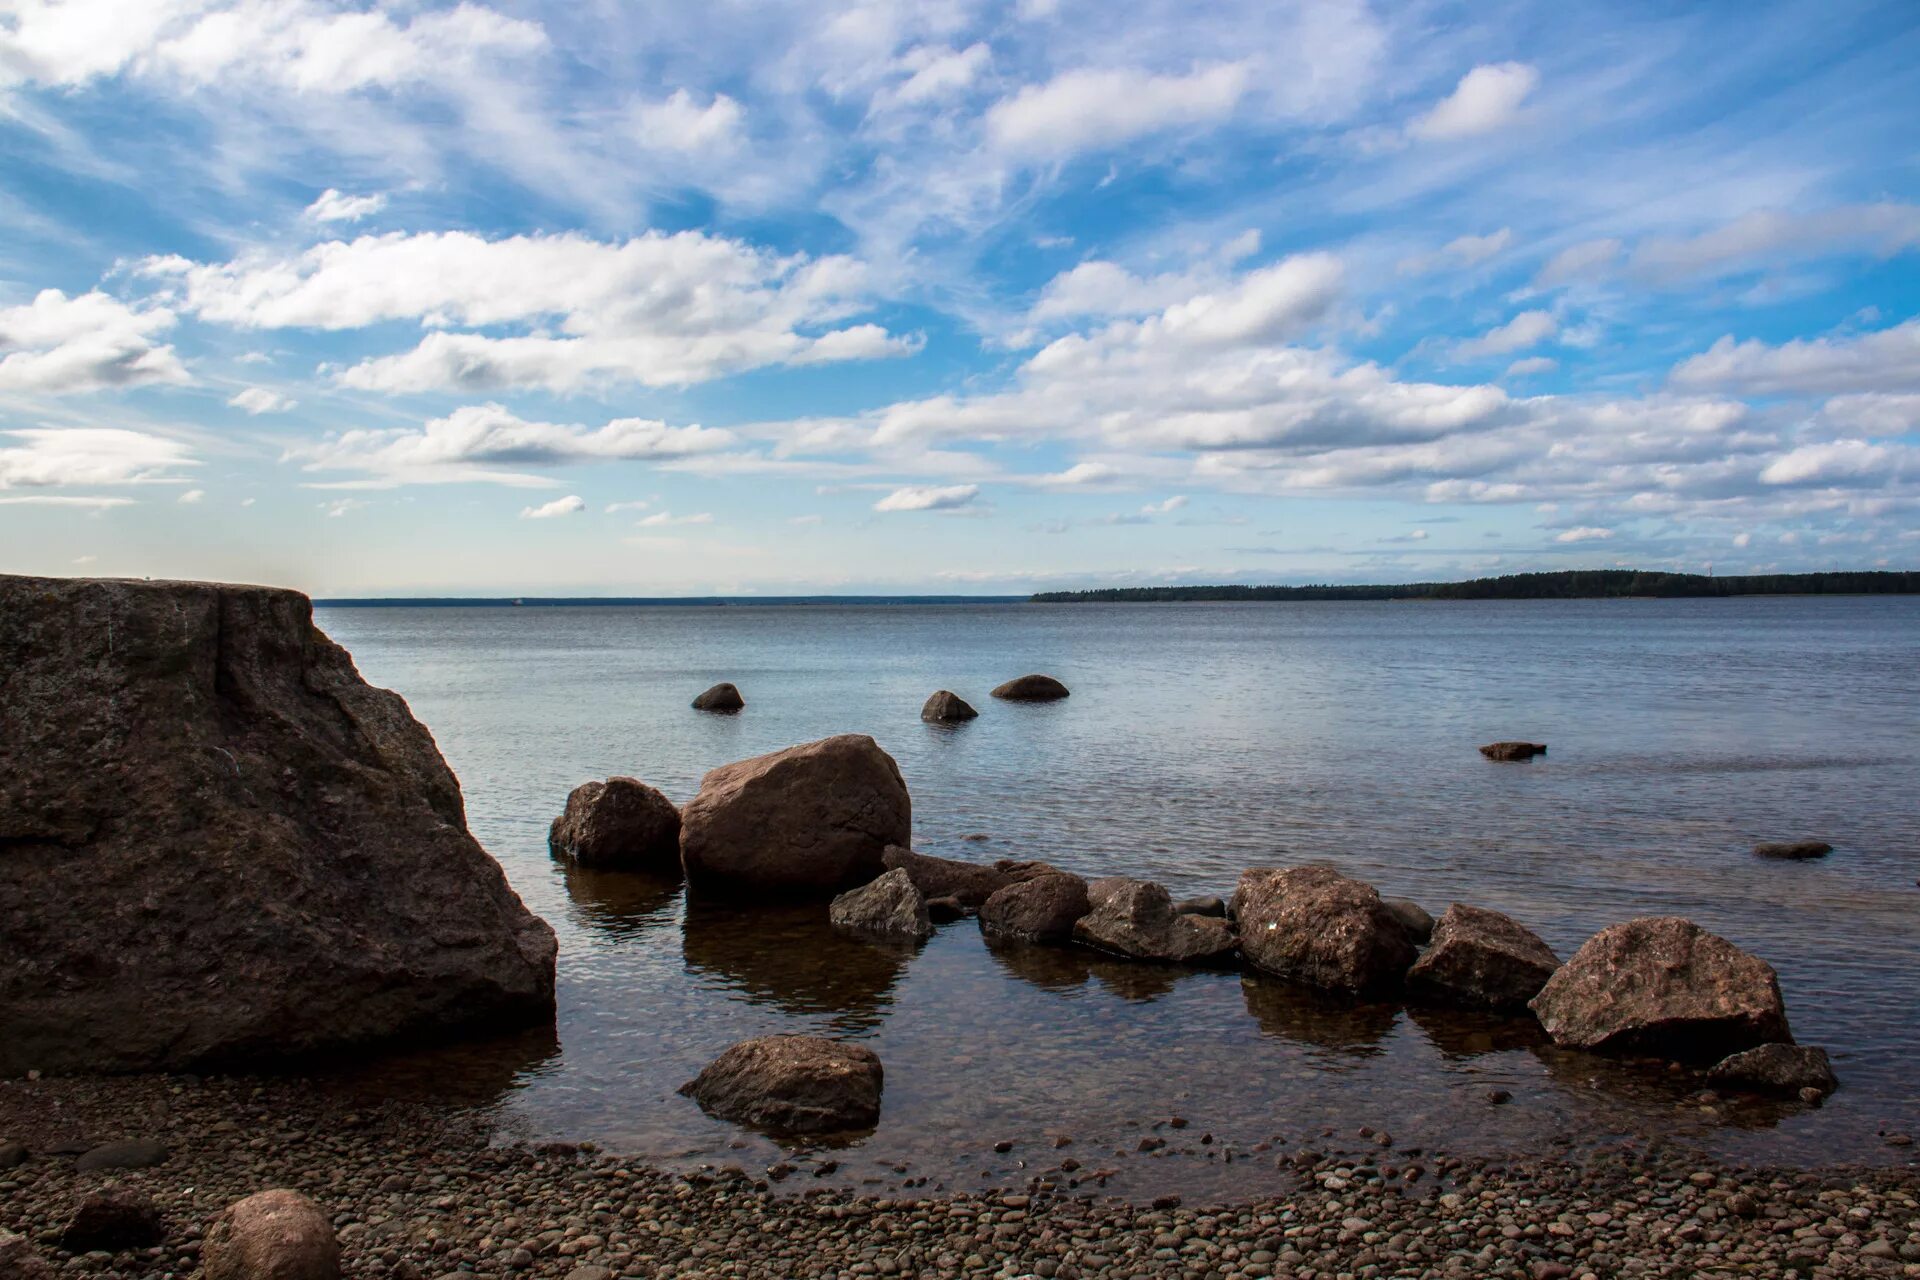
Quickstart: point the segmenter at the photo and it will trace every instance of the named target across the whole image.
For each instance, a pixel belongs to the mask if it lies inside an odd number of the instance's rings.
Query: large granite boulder
[[[1196,964],[1219,963],[1231,957],[1238,944],[1233,929],[1224,918],[1177,914],[1167,889],[1158,883],[1134,879],[1102,880],[1088,887],[1092,909],[1072,926],[1075,940],[1097,949],[1137,959]]]
[[[978,717],[978,711],[957,695],[949,691],[941,690],[931,695],[923,706],[921,720],[931,723],[953,723],[971,720]]]
[[[201,1245],[205,1280],[337,1280],[341,1273],[339,1242],[325,1212],[309,1198],[290,1189],[274,1189],[253,1194],[229,1206],[213,1223]]]
[[[869,1128],[878,1122],[884,1079],[881,1061],[865,1046],[805,1035],[775,1035],[738,1043],[723,1053],[679,1090],[715,1116],[776,1133],[813,1134]]]
[[[495,862],[467,832],[460,788],[429,736],[397,695],[365,684],[347,653],[314,627],[307,598],[288,590],[211,584],[0,577],[0,978],[0,1072],[164,1069],[278,1058],[515,1025],[552,1017],[556,945],[552,929],[527,911]]]
[[[1712,1062],[1751,1046],[1792,1040],[1775,971],[1767,963],[1681,917],[1646,917],[1609,927],[1585,943],[1531,1001],[1531,1007],[1555,1043],[1582,1049],[1657,1054],[1675,1059]]]
[[[1772,1043],[1745,1050],[1729,1056],[1713,1066],[1707,1074],[1708,1081],[1718,1087],[1765,1093],[1804,1096],[1808,1089],[1821,1097],[1834,1091],[1839,1086],[1826,1051],[1819,1047]]]
[[[1029,942],[1056,942],[1070,939],[1075,923],[1091,910],[1087,882],[1078,876],[1056,872],[1012,883],[991,895],[980,908],[979,917],[983,931],[991,936]]]
[[[585,783],[570,792],[563,814],[555,819],[548,834],[551,852],[591,869],[629,871],[678,876],[680,864],[679,838],[681,822],[678,808],[661,792],[633,778],[620,776]]]
[[[882,874],[885,849],[910,844],[912,803],[896,762],[869,737],[849,733],[719,767],[704,776],[699,792],[682,813],[681,857],[690,888],[718,895],[741,897],[822,897],[868,882]]]
[[[1070,697],[1069,691],[1063,683],[1052,676],[1041,674],[1029,674],[1003,683],[990,691],[992,697],[1012,701],[1052,701]]]
[[[1287,869],[1256,868],[1244,872],[1233,897],[1232,915],[1238,926],[1242,951],[1249,963],[1272,974],[1321,989],[1350,995],[1387,990],[1398,986],[1418,952],[1404,927],[1371,886],[1319,865]]]
[[[978,909],[993,893],[1014,881],[1013,876],[997,868],[924,854],[893,845],[884,851],[883,864],[888,870],[903,869],[927,898],[953,898],[969,909]]]
[[[868,936],[904,940],[915,940],[931,936],[933,929],[926,898],[906,870],[895,868],[865,885],[837,896],[829,906],[829,919],[836,928]]]
[[[1431,932],[1431,944],[1409,971],[1406,979],[1411,990],[1437,1002],[1504,1012],[1523,1012],[1560,965],[1557,955],[1536,935],[1500,912],[1456,903],[1451,905]]]

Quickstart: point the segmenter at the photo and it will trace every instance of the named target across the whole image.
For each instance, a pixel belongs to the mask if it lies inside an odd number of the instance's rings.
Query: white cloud
[[[643,146],[650,149],[690,153],[730,147],[738,141],[745,114],[739,102],[725,94],[714,94],[706,106],[698,106],[688,90],[679,89],[664,100],[636,103],[633,113],[636,136]]]
[[[1029,85],[990,108],[984,120],[988,136],[995,148],[1012,155],[1041,160],[1063,159],[1077,153],[1110,147],[1151,134],[1220,121],[1229,116],[1249,86],[1249,65],[1235,62],[1197,69],[1186,75],[1158,75],[1135,69],[1085,69],[1066,72],[1043,85]]]
[[[0,310],[0,391],[76,393],[153,384],[180,384],[192,380],[171,346],[158,343],[155,336],[175,326],[175,314],[164,308],[137,309],[97,291],[72,297],[55,288],[39,292],[31,303]]]
[[[1818,394],[1844,392],[1890,392],[1920,389],[1920,318],[1893,327],[1853,337],[1798,339],[1773,346],[1755,339],[1736,341],[1731,335],[1723,336],[1707,351],[1681,362],[1671,374],[1674,385],[1691,388],[1712,387],[1749,394]]]
[[[0,490],[77,485],[121,485],[178,481],[181,469],[194,464],[186,445],[165,437],[119,428],[70,427],[0,430],[0,441],[10,438],[21,443],[10,445],[0,443]]]
[[[1686,238],[1655,238],[1641,241],[1633,251],[1629,267],[1638,275],[1657,280],[1683,280],[1711,273],[1746,267],[1777,268],[1783,261],[1850,250],[1863,250],[1883,257],[1920,246],[1920,205],[1886,202],[1844,206],[1799,213],[1770,210],[1754,210],[1708,232]]]
[[[296,407],[297,402],[281,393],[262,387],[248,387],[237,393],[226,402],[229,406],[239,408],[254,416],[270,413],[284,412]]]
[[[1600,527],[1582,526],[1567,529],[1556,535],[1554,541],[1563,544],[1570,544],[1590,541],[1607,540],[1615,537],[1615,532],[1612,528]]]
[[[133,500],[121,497],[76,496],[43,494],[15,495],[0,492],[0,505],[11,505],[57,507],[93,510],[101,510],[133,505]],[[93,557],[80,557],[74,563],[87,563]]]
[[[1415,255],[1402,260],[1398,269],[1403,274],[1414,275],[1429,272],[1446,266],[1469,267],[1480,265],[1504,252],[1512,244],[1513,234],[1510,228],[1503,227],[1486,235],[1463,235],[1447,243],[1436,252]]]
[[[202,502],[206,493],[200,489],[190,489],[178,495],[177,502],[184,505],[193,505]]]
[[[1558,333],[1558,323],[1550,313],[1542,310],[1530,310],[1518,314],[1506,323],[1490,330],[1477,338],[1460,341],[1452,349],[1457,356],[1467,359],[1506,354],[1534,346]]]
[[[645,517],[636,523],[640,527],[658,527],[713,524],[714,520],[712,513],[698,513],[685,516],[674,516],[671,512],[663,511]]]
[[[379,193],[361,196],[349,196],[333,188],[328,188],[305,209],[305,216],[316,222],[357,222],[383,209],[388,201],[386,195]]]
[[[1485,134],[1508,125],[1517,118],[1521,105],[1539,84],[1539,72],[1532,66],[1516,62],[1479,65],[1464,75],[1452,93],[1408,126],[1410,135],[1427,140],[1449,140]]]
[[[1524,377],[1553,372],[1559,368],[1559,362],[1551,357],[1537,356],[1516,360],[1508,366],[1505,377]]]
[[[1141,508],[1141,514],[1148,515],[1167,514],[1186,506],[1189,500],[1186,495],[1173,495],[1159,502],[1147,504]]]
[[[967,506],[973,503],[980,491],[977,485],[948,486],[907,486],[896,489],[874,504],[874,510],[881,512],[948,510]]]
[[[343,498],[323,502],[317,505],[325,514],[327,518],[342,518],[353,511],[363,508],[368,504],[363,500],[351,498]]]
[[[1603,238],[1576,243],[1558,252],[1544,264],[1533,281],[1539,287],[1554,287],[1599,274],[1616,262],[1623,252],[1622,241],[1611,238]]]
[[[1751,544],[1752,538],[1752,534],[1747,531],[1742,531],[1734,536],[1732,540],[1734,546],[1741,548],[1746,548]]]
[[[985,43],[974,43],[959,52],[944,46],[919,46],[900,59],[902,68],[911,71],[910,76],[898,86],[876,96],[876,106],[883,109],[913,106],[950,99],[972,86],[992,63],[991,51]]]
[[[1875,477],[1886,477],[1894,459],[1894,453],[1887,447],[1857,440],[1841,440],[1801,446],[1771,462],[1760,474],[1762,482],[1769,485],[1813,485]]]
[[[645,510],[651,507],[651,502],[647,500],[632,500],[630,501],[620,501],[608,504],[604,511],[608,514],[614,514],[627,511]]]
[[[579,495],[567,495],[544,504],[526,507],[521,510],[520,517],[524,519],[547,519],[572,515],[585,512],[587,504]]]

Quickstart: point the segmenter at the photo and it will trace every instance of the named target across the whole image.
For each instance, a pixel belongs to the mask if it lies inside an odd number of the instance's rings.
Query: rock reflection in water
[[[631,939],[649,930],[672,922],[683,881],[641,873],[593,870],[568,862],[563,864],[564,885],[571,905],[570,914],[575,922],[614,939]]]
[[[443,1103],[481,1109],[504,1100],[507,1095],[557,1067],[562,1050],[554,1023],[504,1035],[435,1047],[385,1052],[326,1080],[326,1086],[368,1096]]]
[[[683,955],[688,970],[711,979],[756,1004],[770,1004],[789,1014],[829,1017],[831,1029],[846,1034],[876,1028],[892,1004],[895,985],[919,947],[913,944],[884,944],[842,935],[831,928],[823,902],[791,906],[730,904],[690,896],[683,918]]]
[[[1194,970],[1115,958],[1082,947],[1033,944],[983,936],[990,954],[1007,973],[1044,989],[1064,992],[1079,989],[1092,979],[1125,1001],[1148,1002],[1169,994],[1182,979],[1193,975]]]
[[[1548,1037],[1535,1019],[1470,1010],[1409,1006],[1408,1017],[1444,1056],[1455,1059],[1465,1059],[1493,1053],[1534,1048],[1548,1043]]]
[[[1384,1041],[1394,1029],[1400,1009],[1399,1005],[1350,1001],[1250,971],[1242,977],[1242,990],[1247,1009],[1265,1034],[1329,1050],[1343,1057],[1367,1058],[1382,1054]]]
[[[1710,1089],[1701,1072],[1691,1069],[1673,1070],[1662,1060],[1645,1058],[1619,1058],[1556,1046],[1547,1040],[1531,1048],[1555,1084],[1580,1096],[1584,1106],[1641,1116],[1664,1112],[1673,1118],[1663,1129],[1668,1137],[1700,1138],[1717,1129],[1770,1130],[1811,1108],[1797,1100],[1712,1091],[1715,1101],[1707,1101],[1700,1095]]]

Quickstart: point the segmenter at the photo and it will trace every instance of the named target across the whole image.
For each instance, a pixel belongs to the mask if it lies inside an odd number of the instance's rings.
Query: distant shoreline
[[[544,608],[561,607],[762,607],[822,605],[861,606],[1026,603],[1030,597],[1019,595],[989,596],[950,595],[832,595],[827,596],[753,597],[417,597],[317,598],[312,603],[318,608],[465,608],[514,607]]]
[[[1270,602],[1297,601],[1424,601],[1667,598],[1726,598],[1756,596],[1877,595],[1920,594],[1920,571],[1874,571],[1715,577],[1639,570],[1574,570],[1476,579],[1461,582],[1366,585],[1242,586],[1233,585],[1115,588],[1034,594],[1030,599],[1037,603]]]

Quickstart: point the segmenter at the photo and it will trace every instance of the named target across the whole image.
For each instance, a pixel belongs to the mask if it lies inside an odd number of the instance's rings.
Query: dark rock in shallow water
[[[1421,996],[1465,1007],[1522,1013],[1559,966],[1558,958],[1538,936],[1499,912],[1453,903],[1433,930],[1430,947],[1407,973],[1409,987]]]
[[[1183,899],[1173,904],[1173,909],[1176,914],[1221,918],[1225,918],[1228,913],[1226,901],[1216,896],[1203,896]]]
[[[804,1035],[768,1036],[735,1044],[679,1090],[717,1117],[778,1133],[818,1134],[872,1127],[879,1118],[884,1075],[880,1059],[864,1046]]]
[[[745,705],[744,700],[736,686],[731,683],[723,682],[708,689],[696,697],[691,704],[693,709],[715,712],[733,712],[743,709]]]
[[[926,907],[930,922],[935,925],[954,921],[963,918],[970,910],[959,898],[949,896],[926,899]]]
[[[727,765],[709,772],[682,815],[681,858],[691,889],[721,895],[747,897],[827,896],[870,881],[883,873],[883,855],[888,846],[908,844],[911,830],[911,801],[896,762],[867,735],[841,735]]]
[[[167,1237],[165,1222],[154,1201],[142,1193],[110,1186],[87,1195],[79,1202],[61,1234],[60,1241],[63,1248],[75,1253],[97,1250],[117,1251],[158,1245]]]
[[[1283,870],[1254,868],[1243,873],[1233,899],[1232,914],[1238,925],[1242,950],[1250,964],[1270,973],[1320,989],[1352,995],[1396,988],[1418,953],[1401,922],[1393,916],[1372,887],[1326,867],[1310,866]]]
[[[230,1205],[213,1223],[203,1243],[204,1280],[337,1280],[341,1273],[339,1243],[328,1216],[311,1200],[294,1190],[276,1189],[259,1192]]]
[[[1504,762],[1527,760],[1547,752],[1547,744],[1518,741],[1502,741],[1481,746],[1479,750],[1483,755],[1492,760]]]
[[[91,1149],[77,1158],[75,1167],[83,1172],[113,1169],[132,1169],[147,1168],[164,1163],[170,1157],[167,1147],[160,1142],[140,1139],[129,1139],[105,1144]]]
[[[1715,1061],[1731,1053],[1762,1044],[1792,1041],[1776,974],[1770,965],[1680,917],[1647,917],[1612,926],[1589,940],[1546,984],[1529,1005],[1557,1044],[1583,1049],[1655,1054],[1685,1061]]]
[[[1088,889],[1093,908],[1073,925],[1073,939],[1088,946],[1136,959],[1199,964],[1218,963],[1231,957],[1238,943],[1231,926],[1218,917],[1178,915],[1164,886],[1144,880],[1122,879],[1097,882]]]
[[[888,869],[903,869],[928,898],[954,898],[970,909],[976,909],[997,890],[1013,882],[1013,877],[997,868],[923,854],[898,846],[892,846],[883,851],[883,865]]]
[[[680,869],[679,838],[681,821],[678,808],[661,792],[631,777],[617,777],[584,783],[570,792],[564,813],[553,822],[549,836],[550,849],[557,855],[568,857],[583,867],[677,876]]]
[[[0,652],[9,656],[0,711],[0,850],[0,1077],[37,1067],[57,1071],[179,1069],[202,1063],[295,1057],[395,1040],[425,1040],[478,1026],[491,1031],[552,1017],[556,946],[553,931],[527,911],[494,861],[467,832],[459,784],[400,697],[364,684],[347,654],[313,626],[308,599],[288,590],[210,584],[0,577]]]
[[[933,931],[926,899],[905,869],[893,869],[863,886],[839,895],[830,904],[829,917],[834,927],[869,936],[909,940],[930,936]]]
[[[1832,852],[1832,845],[1822,841],[1806,840],[1808,841],[1761,843],[1754,845],[1753,852],[1758,857],[1776,860],[1807,860],[1823,858]]]
[[[1068,688],[1054,677],[1042,674],[1029,674],[1004,683],[991,690],[991,696],[1005,700],[1018,701],[1052,701],[1070,697]]]
[[[924,705],[921,714],[922,721],[937,723],[947,723],[965,721],[977,718],[979,712],[953,692],[942,690],[931,695]]]
[[[1406,899],[1383,899],[1384,906],[1404,927],[1412,941],[1419,945],[1424,945],[1431,939],[1435,925],[1433,917],[1416,903]]]
[[[1070,874],[1049,863],[1037,860],[999,859],[993,865],[993,870],[1006,878],[1008,883],[1016,883],[1048,875]]]
[[[1823,1096],[1834,1091],[1838,1084],[1826,1051],[1817,1047],[1775,1043],[1763,1045],[1731,1055],[1709,1069],[1707,1080],[1718,1087],[1794,1096],[1807,1089],[1813,1089]]]
[[[980,909],[981,928],[988,934],[1027,942],[1048,942],[1063,941],[1071,937],[1074,924],[1090,910],[1087,882],[1077,876],[1055,872],[1012,884],[991,895]]]

